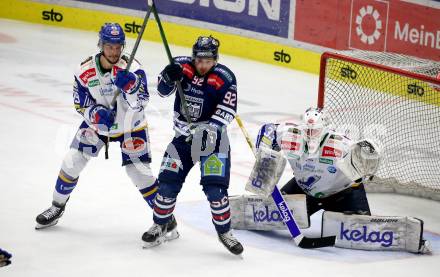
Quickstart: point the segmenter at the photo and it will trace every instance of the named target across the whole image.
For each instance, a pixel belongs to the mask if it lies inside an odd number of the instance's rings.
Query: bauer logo
[[[143,25],[137,25],[135,21],[131,22],[133,23],[125,23],[124,26],[124,31],[128,33],[139,34],[141,30],[142,26]]]
[[[291,61],[291,57],[286,51],[285,53],[283,49],[280,51],[275,51],[274,54],[274,60],[283,63],[290,63]]]
[[[418,85],[415,83],[411,84],[410,83],[407,87],[407,90],[408,94],[412,94],[415,95],[420,96],[420,97],[424,95],[425,91],[423,87]]]
[[[50,21],[61,22],[63,19],[63,15],[61,13],[57,12],[56,12],[52,9],[49,11],[43,11],[42,14],[42,19],[46,21]]]
[[[382,233],[379,231],[369,231],[366,226],[362,226],[362,230],[354,229],[344,228],[344,222],[341,222],[340,235],[339,239],[344,240],[357,242],[374,243],[380,243],[381,246],[386,247],[390,247],[393,243],[394,232],[388,231]]]
[[[348,78],[355,80],[356,79],[358,75],[356,71],[349,66],[348,65],[346,66],[341,68],[340,73],[341,77]]]
[[[387,31],[386,28],[388,20],[388,3],[384,1],[374,0],[353,0],[352,2],[349,41],[349,47],[352,48],[369,50],[384,51]]]

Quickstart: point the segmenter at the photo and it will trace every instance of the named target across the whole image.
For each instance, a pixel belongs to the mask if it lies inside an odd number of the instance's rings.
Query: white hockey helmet
[[[325,114],[321,108],[308,108],[305,112],[302,118],[303,120],[305,136],[306,141],[320,141],[322,137],[325,133],[325,130],[330,126],[329,121]]]

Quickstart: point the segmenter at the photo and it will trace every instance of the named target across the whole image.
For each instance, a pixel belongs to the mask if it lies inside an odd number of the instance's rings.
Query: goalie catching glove
[[[340,170],[349,178],[354,181],[363,178],[369,178],[373,176],[377,171],[380,163],[381,157],[381,151],[377,143],[371,140],[367,139],[363,139],[351,145],[350,150],[347,155],[338,161],[337,160],[337,165]]]

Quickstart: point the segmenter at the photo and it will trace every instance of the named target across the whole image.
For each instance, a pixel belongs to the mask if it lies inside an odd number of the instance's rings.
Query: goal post
[[[321,57],[318,99],[318,107],[324,108],[334,127],[354,139],[371,138],[380,142],[383,155],[380,167],[374,179],[367,184],[367,191],[386,192],[394,192],[440,200],[440,82],[438,78],[440,70],[440,63],[399,54],[354,50],[335,53],[325,52]]]

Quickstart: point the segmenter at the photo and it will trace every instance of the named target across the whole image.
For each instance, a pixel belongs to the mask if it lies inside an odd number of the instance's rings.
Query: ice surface
[[[431,257],[404,253],[353,251],[334,248],[307,250],[297,248],[289,239],[286,232],[261,232],[235,231],[236,236],[243,242],[245,249],[243,260],[229,254],[217,240],[210,218],[209,208],[198,182],[200,175],[195,169],[190,174],[178,199],[176,213],[181,237],[160,247],[144,250],[141,246],[141,235],[152,225],[152,214],[122,169],[119,147],[115,144],[110,145],[110,160],[105,160],[102,154],[88,164],[67,206],[66,212],[57,226],[41,231],[34,231],[35,216],[50,205],[55,180],[63,157],[82,118],[74,111],[72,100],[73,71],[79,62],[96,51],[97,34],[93,33],[6,20],[0,20],[0,177],[0,246],[13,254],[13,265],[0,269],[0,276],[245,276],[424,276],[437,276],[440,262],[440,240],[436,233],[440,233],[440,202],[395,195],[368,195],[373,213],[384,215],[412,215],[425,220],[426,237],[432,240],[436,252]],[[238,78],[239,112],[251,135],[255,137],[259,124],[271,121],[297,120],[302,111],[315,104],[317,95],[317,76],[229,56],[221,55],[220,61],[232,69]],[[152,96],[147,110],[153,155],[152,171],[157,175],[163,152],[172,135],[172,98],[163,99],[154,94],[157,75],[167,61],[165,52],[161,44],[142,41],[137,57],[146,68]],[[234,121],[229,128],[232,144],[232,170],[230,194],[242,194],[253,163],[253,156]],[[306,234],[319,234],[319,214],[312,217],[312,228]],[[174,55],[189,55],[191,49],[170,46]],[[289,179],[290,171],[286,170],[281,183]],[[130,51],[134,41],[130,39],[126,50]]]

